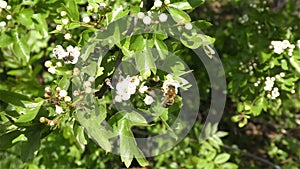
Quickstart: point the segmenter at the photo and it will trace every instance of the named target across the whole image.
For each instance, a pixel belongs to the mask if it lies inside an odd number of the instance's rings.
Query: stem
[[[230,146],[226,145],[224,145],[222,146],[228,149],[231,149],[239,152],[254,159],[258,160],[271,166],[276,169],[282,169],[281,167],[271,162],[270,161],[263,158],[259,157],[255,155],[245,151],[238,148],[234,148]]]

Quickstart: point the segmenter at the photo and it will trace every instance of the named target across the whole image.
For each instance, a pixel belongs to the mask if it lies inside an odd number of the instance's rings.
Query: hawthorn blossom
[[[164,13],[163,13],[159,15],[159,21],[162,22],[166,22],[168,18],[168,16]]]
[[[154,100],[151,96],[147,95],[146,96],[144,99],[145,104],[148,105],[152,104],[154,101]]]
[[[151,18],[149,16],[145,16],[143,19],[143,23],[146,25],[152,24],[151,23]]]
[[[271,93],[272,100],[273,99],[274,99],[278,97],[280,95],[279,91],[280,90],[276,87],[275,86]]]
[[[265,83],[265,85],[264,90],[267,91],[271,91],[274,85],[274,79],[272,79],[269,77],[267,77]]]
[[[135,93],[138,85],[139,85],[140,81],[138,77],[136,76],[132,76],[134,77],[127,76],[125,79],[123,78],[120,79],[116,86],[116,92],[117,94],[115,99],[117,102],[121,102],[121,100],[129,100],[131,95]]]
[[[162,1],[160,0],[155,0],[154,3],[154,7],[159,8],[162,6]]]
[[[58,115],[59,114],[63,113],[63,108],[61,106],[55,105],[56,108],[55,111]]]

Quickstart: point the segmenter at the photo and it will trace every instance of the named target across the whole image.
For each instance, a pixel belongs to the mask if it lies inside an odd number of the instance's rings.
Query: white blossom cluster
[[[68,93],[67,91],[62,89],[59,87],[57,87],[56,90],[56,94],[54,95],[56,99],[62,100],[67,103],[72,101],[71,97],[67,95],[69,94]],[[49,98],[51,97],[52,89],[48,86],[46,87],[45,88],[45,98]],[[64,112],[62,107],[59,105],[55,105],[55,112],[56,114],[60,114]]]
[[[160,0],[154,0],[154,8],[161,8],[163,4],[163,2]],[[169,5],[170,4],[170,0],[165,0],[164,2],[165,5]]]
[[[242,62],[239,63],[240,65],[238,69],[243,72],[245,73],[249,73],[249,74],[251,77],[254,73],[254,68],[258,67],[257,66],[257,64],[254,60],[250,60],[247,65],[243,65],[245,64]]]
[[[151,105],[154,101],[153,97],[147,94],[149,87],[145,85],[145,82],[142,83],[141,82],[142,80],[143,79],[139,76],[131,76],[133,77],[128,76],[125,78],[121,77],[116,85],[116,95],[114,99],[116,102],[120,102],[125,101],[130,99],[131,95],[135,94],[137,90],[139,93],[144,94],[146,93],[146,95],[143,101],[147,105]],[[139,84],[141,83],[141,85]]]
[[[62,16],[61,20],[61,24],[56,25],[56,30],[58,31],[62,31],[65,25],[66,25],[70,22],[68,16],[67,17],[67,12],[65,11],[61,11],[60,14],[61,18]],[[72,39],[72,35],[70,33],[66,33],[65,32],[64,37],[66,40],[70,40]]]
[[[249,21],[249,16],[246,14],[242,15],[244,16],[238,18],[239,22],[242,24],[243,24]]]
[[[280,95],[279,90],[277,87],[274,87],[274,83],[276,79],[275,77],[266,77],[265,83],[264,90],[268,92],[272,92],[270,93],[268,93],[267,96],[269,98],[275,99],[276,98]],[[283,74],[282,72],[280,76],[282,77],[285,76],[284,72]]]
[[[271,41],[271,43],[270,48],[273,49],[274,53],[279,54],[281,54],[285,52],[286,49],[288,51],[288,55],[291,56],[293,55],[293,50],[294,52],[295,45],[290,43],[288,40],[285,40],[281,41]]]
[[[10,4],[9,6],[8,3],[6,1],[0,0],[0,13],[1,13],[3,9],[10,10],[11,8]],[[12,19],[12,15],[8,14],[1,14],[1,16],[5,17],[8,21]],[[5,21],[1,21],[0,24],[0,28],[2,28],[6,27],[7,23]]]
[[[166,93],[167,93],[169,86],[174,86],[175,88],[176,95],[178,93],[178,89],[180,86],[179,82],[173,79],[173,76],[170,74],[169,73],[166,77],[166,79],[163,84],[162,89],[163,87],[163,92]]]
[[[48,72],[52,74],[55,74],[56,72],[56,68],[58,67],[62,67],[62,63],[58,61],[59,62],[54,63],[56,64],[54,66],[52,62],[50,61],[52,60],[46,60],[48,61],[45,61],[44,65],[47,69],[48,67]]]
[[[127,76],[126,78],[122,78],[122,76],[116,85],[116,92],[115,101],[118,102],[122,102],[123,100],[125,101],[130,99],[131,95],[135,93],[140,82],[140,78],[139,80],[138,76],[132,76],[134,77]]]
[[[66,48],[66,51],[61,45],[57,45],[53,50],[53,54],[57,59],[62,60],[66,63],[76,64],[78,61],[79,55],[80,57],[80,52],[78,47],[74,47],[70,45]]]

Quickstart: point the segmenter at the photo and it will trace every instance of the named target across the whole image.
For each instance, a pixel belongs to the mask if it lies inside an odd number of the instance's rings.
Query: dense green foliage
[[[7,2],[0,0],[0,168],[109,168],[138,167],[161,168],[203,168],[207,169],[220,168],[277,168],[296,169],[300,167],[300,96],[299,84],[300,64],[300,1],[264,0],[249,1],[237,0],[194,0],[146,1],[132,0],[128,1],[76,0],[11,0]],[[212,92],[215,87],[208,74],[209,62],[218,61],[217,52],[223,64],[227,83],[226,89],[227,100],[223,116],[220,123],[207,121],[213,100]],[[167,132],[168,137],[154,138],[148,148],[138,138],[147,138]],[[169,96],[170,84],[174,87],[175,97]],[[180,109],[188,107],[190,114],[180,114]],[[178,116],[195,120],[195,122],[177,120]],[[198,48],[203,52],[199,59],[197,54]],[[216,72],[216,76],[221,76],[223,72]]]

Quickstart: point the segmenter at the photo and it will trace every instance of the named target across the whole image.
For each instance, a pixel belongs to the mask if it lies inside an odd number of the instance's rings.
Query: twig
[[[282,169],[281,167],[271,162],[270,161],[263,158],[257,156],[248,152],[242,150],[238,148],[234,148],[230,146],[226,145],[223,145],[223,147],[230,149],[235,150],[239,152],[244,154],[245,155],[257,160],[258,160],[271,166],[276,169]]]

